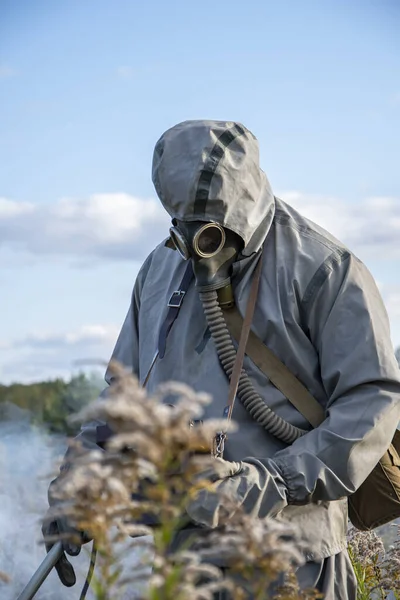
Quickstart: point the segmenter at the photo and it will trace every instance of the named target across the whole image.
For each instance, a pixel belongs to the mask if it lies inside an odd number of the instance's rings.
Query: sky
[[[400,346],[400,3],[396,0],[281,0],[215,1],[103,0],[0,0],[0,291],[0,383],[27,382],[74,374],[90,361],[107,362],[126,313],[137,272],[150,250],[168,234],[169,220],[158,201],[150,178],[153,147],[165,129],[187,119],[221,119],[241,122],[258,137],[262,162],[275,194],[341,239],[369,267],[378,284],[390,318],[393,345]]]

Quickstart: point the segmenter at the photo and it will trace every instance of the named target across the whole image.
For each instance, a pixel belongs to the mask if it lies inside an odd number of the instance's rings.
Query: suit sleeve
[[[246,457],[241,463],[239,472],[216,483],[211,491],[203,490],[187,510],[194,521],[213,527],[218,525],[220,506],[217,491],[241,504],[246,511],[263,518],[277,515],[286,505],[303,505],[320,501],[334,501],[350,495],[361,485],[388,448],[400,418],[400,372],[391,342],[387,314],[374,280],[364,265],[349,253],[335,254],[322,265],[308,287],[303,307],[308,315],[309,335],[319,355],[321,379],[328,399],[326,418],[320,426],[306,434],[271,458]]]
[[[273,463],[283,475],[289,504],[303,504],[319,501],[332,501],[350,495],[361,485],[388,448],[400,419],[400,372],[390,337],[388,317],[377,287],[371,275],[364,265],[353,256],[348,254],[326,263],[321,287],[315,285],[316,293],[307,300],[309,334],[319,356],[321,378],[328,398],[326,419],[321,425],[275,455]]]

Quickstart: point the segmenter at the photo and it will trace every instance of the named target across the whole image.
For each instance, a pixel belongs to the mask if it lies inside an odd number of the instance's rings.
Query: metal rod
[[[63,552],[62,542],[60,540],[54,544],[41,564],[17,599],[18,600],[31,600],[39,589],[53,568],[60,558]]]
[[[159,351],[157,350],[155,354],[151,364],[149,368],[146,376],[143,383],[142,387],[145,388],[149,379],[151,373],[155,365],[159,355]]]

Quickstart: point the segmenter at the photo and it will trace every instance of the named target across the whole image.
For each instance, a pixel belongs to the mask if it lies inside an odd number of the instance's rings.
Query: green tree
[[[94,374],[87,375],[80,373],[71,378],[69,382],[59,379],[29,384],[12,384],[8,386],[0,385],[0,403],[9,402],[30,412],[32,423],[46,426],[51,431],[61,433],[74,434],[76,427],[72,427],[68,422],[68,417],[96,398],[104,386],[100,381],[99,377]]]

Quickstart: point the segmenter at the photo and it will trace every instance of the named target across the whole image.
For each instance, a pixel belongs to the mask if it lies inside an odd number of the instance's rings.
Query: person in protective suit
[[[243,364],[254,395],[262,398],[277,419],[289,425],[296,441],[289,442],[278,425],[276,436],[251,416],[243,402],[236,402],[233,417],[240,427],[228,437],[224,452],[227,476],[220,480],[220,489],[242,503],[247,511],[257,507],[259,517],[276,516],[297,524],[310,550],[297,574],[301,588],[317,587],[327,600],[355,600],[356,581],[346,548],[347,499],[362,483],[389,446],[400,417],[400,374],[390,337],[387,314],[373,278],[365,266],[341,242],[274,196],[265,173],[260,169],[258,142],[252,133],[239,123],[201,120],[182,122],[165,132],[155,146],[152,174],[156,192],[173,222],[169,237],[147,257],[136,279],[131,304],[111,358],[129,367],[152,394],[160,383],[170,380],[181,381],[214,397],[203,418],[221,418],[226,405],[229,381],[219,357],[206,306],[216,292],[221,303],[233,301],[244,316],[253,274],[262,252],[262,269],[252,329],[320,403],[326,418],[313,430],[303,416],[246,356]],[[188,508],[194,526],[218,526],[218,507],[207,505],[207,499]],[[83,425],[79,438],[87,448],[97,446],[96,424]],[[64,584],[70,585],[75,581],[72,569],[65,556],[56,567]],[[176,293],[190,261],[195,275],[182,300]],[[165,324],[168,304],[181,304],[174,327]],[[307,429],[305,436],[295,433]]]

